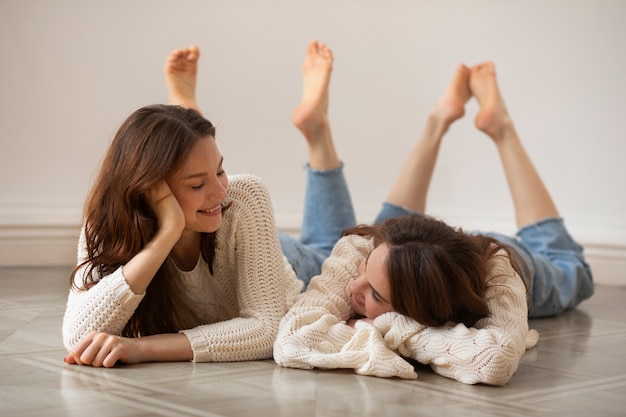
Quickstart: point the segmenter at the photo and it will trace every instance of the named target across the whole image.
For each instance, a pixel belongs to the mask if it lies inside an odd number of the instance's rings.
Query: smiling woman
[[[247,175],[227,177],[222,167],[222,157],[217,147],[212,125],[195,111],[176,106],[155,105],[140,109],[129,117],[117,134],[104,161],[101,173],[85,206],[85,224],[79,247],[79,262],[74,272],[63,326],[65,343],[69,351],[66,362],[109,367],[118,362],[130,363],[164,360],[184,360],[221,361],[269,358],[278,320],[301,285],[284,263],[274,225],[271,203],[266,189],[257,178]],[[128,152],[138,147],[142,152]]]
[[[97,179],[85,204],[84,225],[79,243],[78,264],[74,270],[63,325],[64,343],[69,352],[66,363],[110,367],[118,363],[183,360],[206,361],[237,361],[270,358],[279,320],[302,286],[281,252],[268,191],[258,178],[248,175],[227,176],[223,167],[223,158],[217,146],[214,126],[198,112],[193,99],[198,49],[191,48],[172,52],[166,63],[165,72],[172,105],[150,105],[137,110],[122,124],[110,146]]]
[[[252,175],[226,175],[212,124],[200,114],[194,97],[199,49],[194,46],[172,52],[166,61],[165,74],[171,104],[146,106],[136,111],[122,124],[110,146],[99,175],[86,202],[84,225],[79,243],[78,263],[73,272],[63,327],[64,342],[68,352],[66,363],[110,367],[118,363],[134,363],[152,361],[238,361],[270,358],[280,320],[305,284],[316,274],[344,229],[355,226],[354,214],[343,174],[343,167],[336,154],[328,127],[325,107],[332,55],[326,46],[315,41],[308,45],[303,70],[304,97],[294,113],[294,124],[302,131],[308,146],[306,220],[299,240],[276,231],[269,193],[262,182]]]

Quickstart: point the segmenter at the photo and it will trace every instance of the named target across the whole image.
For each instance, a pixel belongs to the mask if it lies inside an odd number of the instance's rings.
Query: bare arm
[[[163,182],[149,193],[152,205],[157,214],[160,229],[152,240],[121,269],[132,291],[136,294],[143,294],[156,273],[168,256],[180,237],[185,225],[185,219],[179,204],[167,184]]]
[[[65,359],[66,363],[70,364],[89,365],[95,367],[112,367],[118,363],[132,364],[144,362],[167,361],[184,361],[191,360],[193,354],[187,338],[182,334],[162,334],[136,338],[127,338],[100,332],[91,332],[74,347]]]

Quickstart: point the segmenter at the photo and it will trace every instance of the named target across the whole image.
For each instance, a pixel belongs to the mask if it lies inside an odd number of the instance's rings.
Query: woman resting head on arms
[[[470,328],[478,320],[489,315],[489,309],[483,297],[486,287],[485,277],[489,274],[490,260],[501,250],[500,256],[511,258],[511,269],[522,277],[520,266],[524,262],[514,250],[494,239],[487,236],[466,234],[439,220],[423,214],[413,214],[403,217],[390,219],[378,226],[362,226],[346,231],[346,235],[352,234],[372,238],[375,248],[359,266],[360,276],[349,284],[348,289],[351,295],[351,307],[357,315],[372,320],[384,313],[393,311],[407,316],[424,325],[438,327],[450,322],[462,323]]]
[[[506,384],[514,374],[525,351],[537,343],[538,333],[528,328],[528,318],[554,315],[573,308],[593,294],[592,274],[583,256],[583,248],[570,237],[551,197],[522,145],[498,88],[493,63],[487,62],[469,68],[461,64],[427,120],[422,134],[409,154],[373,226],[349,228],[306,289],[282,320],[274,347],[274,359],[280,366],[300,368],[350,368],[361,374],[388,377],[416,378],[415,368],[402,358],[409,358],[430,366],[436,373],[467,383]],[[492,140],[498,151],[512,197],[518,231],[515,237],[489,232],[465,233],[425,214],[427,195],[442,139],[452,123],[463,116],[465,103],[474,96],[481,108],[475,119],[475,126]]]

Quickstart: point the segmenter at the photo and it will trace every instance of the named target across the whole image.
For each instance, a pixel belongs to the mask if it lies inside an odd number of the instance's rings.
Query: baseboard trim
[[[80,230],[79,226],[0,226],[0,267],[43,266],[64,266],[76,264],[77,243]]]
[[[63,266],[74,265],[76,261],[77,240],[80,231],[78,226],[0,226],[0,267],[53,266]],[[589,242],[584,241],[579,242],[585,247],[585,254],[593,272],[595,282],[600,285],[626,285],[626,245],[606,244],[598,243],[597,238]],[[298,229],[292,226],[287,226],[280,229],[297,235]]]

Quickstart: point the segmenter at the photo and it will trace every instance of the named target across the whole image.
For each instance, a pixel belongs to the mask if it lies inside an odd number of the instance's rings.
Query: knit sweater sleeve
[[[136,295],[129,287],[120,267],[112,273],[101,278],[99,282],[88,290],[80,290],[76,288],[72,288],[69,293],[62,326],[63,340],[66,349],[70,350],[79,342],[82,337],[92,331],[99,331],[119,335],[143,298],[144,294]],[[78,247],[78,261],[81,262],[86,257],[84,235],[81,231]],[[83,267],[75,276],[75,283],[77,287],[82,286],[83,278],[87,267]]]
[[[231,178],[228,191],[232,204],[225,214],[224,221],[217,235],[217,248],[213,279],[228,280],[233,285],[224,285],[234,289],[235,294],[228,294],[223,302],[236,305],[237,317],[181,331],[190,341],[196,362],[218,362],[266,359],[272,357],[272,345],[277,333],[279,322],[287,310],[287,299],[293,299],[300,288],[294,274],[286,270],[275,225],[273,210],[268,190],[258,178],[250,175],[239,175]]]
[[[409,380],[417,377],[412,367],[394,352],[387,348],[379,332],[371,325],[360,321],[354,329],[345,323],[351,316],[350,298],[346,288],[349,282],[357,277],[359,264],[372,249],[372,242],[360,236],[346,236],[337,243],[330,256],[323,264],[321,274],[312,279],[305,293],[300,296],[281,321],[277,338],[274,344],[274,359],[280,366],[305,369],[320,368],[342,368],[353,369],[360,374],[384,377],[398,376]]]
[[[505,385],[515,372],[526,349],[535,346],[539,334],[528,327],[527,315],[526,290],[522,280],[511,267],[508,256],[502,252],[493,258],[490,274],[487,278],[487,287],[484,297],[490,312],[488,316],[476,322],[474,327],[468,328],[461,324],[449,323],[440,327],[427,327],[397,313],[386,313],[375,320],[374,325],[384,337],[387,346],[405,356],[413,358],[423,364],[429,364],[434,371],[444,376],[469,384],[483,383],[493,385]]]

